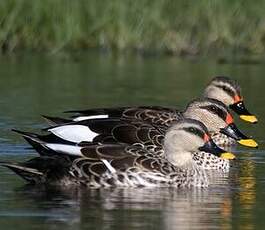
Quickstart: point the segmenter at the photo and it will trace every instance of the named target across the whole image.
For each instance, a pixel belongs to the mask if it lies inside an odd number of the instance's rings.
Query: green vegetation
[[[0,0],[0,45],[3,51],[14,51],[21,49],[55,52],[63,50],[81,50],[94,47],[119,51],[131,50],[177,54],[187,54],[191,55],[215,53],[232,53],[263,54],[265,50],[265,1],[259,0],[255,1],[245,0],[203,0],[197,1],[183,0],[76,0]]]

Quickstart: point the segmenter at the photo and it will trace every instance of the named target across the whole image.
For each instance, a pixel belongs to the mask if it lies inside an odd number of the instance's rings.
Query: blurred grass
[[[232,53],[263,54],[265,50],[265,1],[259,0],[254,1],[246,0],[207,0],[195,1],[187,0],[183,1],[177,0],[108,0],[0,0],[0,45],[3,51],[11,52],[22,49],[53,52],[65,50],[81,50],[94,47],[117,51],[136,50],[142,52],[160,52],[180,55],[185,53],[190,55],[216,53]]]

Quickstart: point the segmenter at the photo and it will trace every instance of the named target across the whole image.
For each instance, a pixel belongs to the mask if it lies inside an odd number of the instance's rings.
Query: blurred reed
[[[22,49],[53,52],[65,50],[82,50],[95,47],[115,51],[123,51],[134,50],[144,52],[166,53],[180,55],[184,54],[193,55],[220,52],[262,54],[265,50],[265,1],[259,0],[255,1],[243,0],[203,0],[199,1],[181,0],[75,0],[0,0],[0,46],[2,50],[10,52]]]

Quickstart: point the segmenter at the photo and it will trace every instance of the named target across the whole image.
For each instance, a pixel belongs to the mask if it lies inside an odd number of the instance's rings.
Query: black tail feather
[[[41,135],[29,132],[22,131],[14,129],[11,131],[13,131],[20,134],[31,146],[33,149],[37,151],[40,155],[45,156],[51,156],[59,154],[48,148],[47,148],[45,144],[50,143],[73,144],[71,143],[73,142],[66,141],[58,137],[51,133],[52,134],[45,135]]]
[[[4,162],[0,162],[0,165],[8,168],[14,172],[28,182],[32,184],[36,184],[43,183],[45,179],[44,174],[36,169],[25,167],[21,165],[13,163]]]
[[[47,148],[43,145],[44,144],[40,142],[33,138],[28,138],[30,137],[23,136],[26,141],[31,145],[33,149],[37,151],[40,155],[49,156],[49,155],[53,155],[53,153],[51,153],[51,150]]]
[[[23,131],[15,129],[11,129],[12,131],[22,135],[24,138],[26,136],[30,138],[38,138],[38,134],[37,134],[30,132]]]
[[[43,141],[39,139],[39,135],[34,133],[27,132],[14,129],[11,130],[13,131],[22,135],[22,136],[40,155],[52,155],[50,154],[49,154],[49,150],[43,145],[44,143]]]
[[[54,117],[43,115],[42,116],[47,122],[49,124],[53,126],[54,125],[64,124],[67,123],[72,122],[72,120],[58,117]]]
[[[21,163],[7,162],[0,161],[0,166],[8,168],[14,172],[25,180],[32,184],[55,183],[59,183],[65,176],[69,176],[69,172],[72,162],[70,158],[61,156],[59,157],[55,156],[51,157],[47,156],[40,156]]]

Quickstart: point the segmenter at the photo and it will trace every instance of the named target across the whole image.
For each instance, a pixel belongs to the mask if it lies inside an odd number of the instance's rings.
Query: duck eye
[[[195,132],[195,128],[191,127],[188,129],[188,130],[193,133]]]
[[[217,108],[215,106],[211,106],[210,109],[213,111],[217,111]]]

